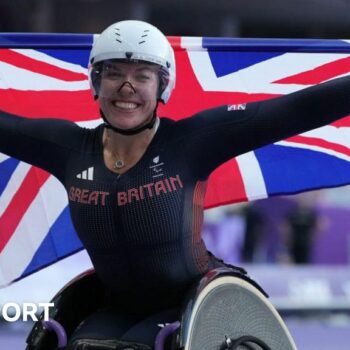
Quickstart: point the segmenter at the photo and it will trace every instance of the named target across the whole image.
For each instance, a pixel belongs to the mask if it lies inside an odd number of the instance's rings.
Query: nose
[[[120,93],[135,94],[136,92],[136,91],[134,87],[130,81],[125,81],[120,87],[118,90],[118,93]]]

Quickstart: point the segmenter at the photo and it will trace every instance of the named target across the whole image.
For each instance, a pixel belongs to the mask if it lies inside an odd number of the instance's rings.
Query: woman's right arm
[[[81,128],[72,122],[64,120],[54,119],[31,119],[21,117],[0,111],[0,152],[28,163],[39,167],[51,173],[57,177],[62,178],[65,164],[74,145],[78,143],[82,136]]]

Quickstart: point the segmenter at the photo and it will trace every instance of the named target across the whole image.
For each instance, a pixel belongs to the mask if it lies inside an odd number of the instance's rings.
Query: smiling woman
[[[157,116],[157,107],[159,102],[167,102],[174,87],[175,81],[175,60],[173,50],[166,37],[156,28],[149,24],[137,21],[124,21],[109,27],[102,33],[95,43],[90,55],[89,79],[95,98],[99,100],[100,112],[106,127],[103,134],[104,160],[107,167],[120,175],[133,167],[142,157],[155,134],[159,124]]]
[[[101,78],[100,87],[98,93],[101,111],[102,111],[109,124],[115,128],[126,130],[134,129],[138,127],[143,126],[151,121],[158,102],[159,78],[158,79],[159,66],[145,63],[125,63],[109,61],[103,61],[101,68]]]
[[[165,35],[152,25],[138,21],[123,21],[108,27],[100,36],[95,43],[90,55],[90,62],[89,77],[95,98],[100,99],[101,115],[108,127],[119,134],[124,135],[135,135],[146,129],[152,129],[156,119],[156,110],[159,101],[167,103],[175,84],[175,58],[173,50]]]
[[[258,344],[267,343],[261,348],[277,350],[296,350],[295,345],[283,322],[261,292],[256,294],[251,287],[257,285],[246,276],[245,270],[227,265],[208,251],[201,236],[205,195],[209,176],[218,167],[234,157],[258,148],[328,124],[350,113],[350,77],[347,76],[283,96],[263,101],[246,103],[243,108],[217,107],[177,121],[157,116],[156,109],[159,100],[167,102],[174,86],[175,78],[174,54],[165,36],[150,24],[136,21],[123,21],[110,26],[96,41],[91,53],[89,75],[93,94],[99,103],[104,122],[92,129],[86,129],[72,122],[56,119],[31,119],[0,112],[0,152],[48,171],[60,180],[69,195],[69,209],[74,226],[83,245],[89,254],[99,280],[103,286],[105,307],[83,316],[71,330],[68,349],[90,349],[91,340],[98,341],[100,349],[111,349],[110,339],[124,342],[118,348],[152,349],[161,324],[178,321],[184,297],[198,280],[217,269],[228,269],[236,278],[231,281],[235,291],[226,304],[220,302],[226,317],[229,313],[235,319],[228,323],[237,327],[232,334],[225,332],[225,318],[216,318],[210,303],[207,308],[198,308],[198,322],[191,318],[190,328],[201,330],[201,316],[208,320],[205,336],[215,334],[214,345],[209,342],[199,350],[219,349],[222,342],[232,349],[232,344],[242,347],[242,341]],[[77,295],[87,297],[85,305],[93,303],[93,287]],[[248,318],[262,329],[262,333],[254,333]],[[126,341],[143,345],[125,346]],[[204,335],[198,339],[198,344],[203,344]],[[287,344],[280,339],[288,339]]]

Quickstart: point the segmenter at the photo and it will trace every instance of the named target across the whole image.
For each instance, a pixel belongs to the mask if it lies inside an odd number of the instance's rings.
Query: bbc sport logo
[[[39,304],[31,303],[26,303],[20,304],[13,302],[8,302],[2,306],[0,314],[6,322],[16,322],[21,318],[22,321],[29,321],[31,320],[35,322],[38,321],[38,317],[36,315],[38,311],[43,310],[44,314],[43,321],[49,321],[49,308],[54,307],[54,303],[37,303]]]

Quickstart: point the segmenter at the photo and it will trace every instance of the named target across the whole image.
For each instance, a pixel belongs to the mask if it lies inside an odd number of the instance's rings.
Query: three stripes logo
[[[80,179],[88,180],[92,181],[93,180],[94,168],[95,167],[89,167],[89,168],[76,175],[77,178]]]

